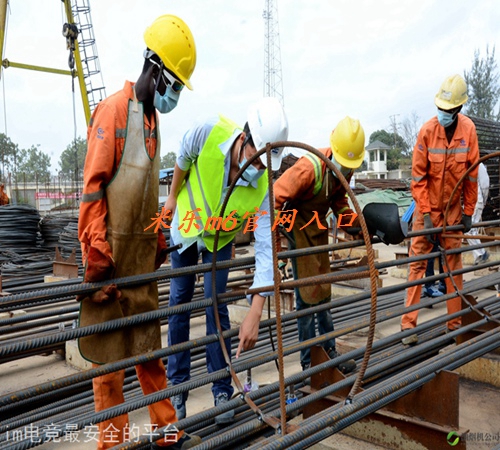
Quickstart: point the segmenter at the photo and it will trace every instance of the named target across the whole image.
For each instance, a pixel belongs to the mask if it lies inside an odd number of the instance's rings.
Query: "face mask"
[[[347,178],[347,176],[351,174],[352,170],[352,169],[345,167],[340,164],[333,158],[332,157],[332,162],[335,166],[341,172],[343,176]],[[334,176],[336,177],[336,175],[334,171],[331,171]]]
[[[245,170],[242,175],[242,178],[246,181],[250,183],[257,180],[263,175],[264,171],[263,169],[260,170],[256,168],[253,165],[249,165]],[[242,162],[239,163],[239,164],[240,170],[246,162],[246,158],[244,158]]]
[[[260,170],[251,164],[245,170],[242,175],[242,178],[246,181],[250,183],[259,179],[263,174],[265,170],[264,169],[260,169]],[[243,156],[243,160],[239,163],[239,168],[241,169],[246,163],[247,161],[245,153]],[[245,143],[242,147],[242,151],[244,151],[245,145]]]
[[[438,109],[437,116],[439,123],[445,128],[449,126],[454,122],[456,118],[456,114],[454,114]]]
[[[163,96],[159,94],[157,90],[155,91],[154,104],[155,108],[161,113],[168,113],[172,111],[177,105],[180,94],[180,92],[174,92],[171,87],[171,85],[167,85],[165,92]]]

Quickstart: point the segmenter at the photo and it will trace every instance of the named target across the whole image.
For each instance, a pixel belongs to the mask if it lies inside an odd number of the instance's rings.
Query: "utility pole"
[[[282,75],[280,51],[280,45],[278,19],[278,13],[277,0],[265,0],[265,8],[263,12],[263,16],[265,24],[265,50],[264,73],[264,96],[273,97],[277,98],[284,107]]]
[[[400,115],[401,114],[395,114],[390,116],[392,129],[393,131],[394,144],[393,148],[396,148],[397,146],[397,124],[396,117]]]

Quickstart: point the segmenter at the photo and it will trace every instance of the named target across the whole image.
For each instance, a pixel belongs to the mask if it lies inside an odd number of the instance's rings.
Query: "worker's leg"
[[[157,359],[136,366],[136,371],[143,393],[146,395],[157,392],[167,388],[167,381],[165,375],[165,367],[161,359]],[[165,399],[148,406],[151,422],[152,432],[155,428],[164,427],[177,422],[175,411],[169,399]],[[173,435],[174,429],[168,428],[164,439],[156,441],[157,445],[162,446],[170,445],[178,439],[182,437],[183,431],[176,432],[177,438]]]
[[[477,223],[481,221],[484,206],[477,203],[472,218],[472,223]],[[474,260],[474,264],[478,264],[483,256],[487,251],[483,248],[478,248],[472,251]],[[467,239],[468,244],[472,246],[473,245],[477,245],[481,244],[481,240],[477,239]],[[471,235],[478,235],[479,231],[477,227],[474,227],[466,234]]]
[[[416,256],[431,253],[432,245],[425,236],[417,236],[412,239],[410,251],[410,256]],[[415,261],[409,264],[409,270],[408,281],[421,280],[425,273],[427,262],[424,258],[423,260]],[[405,306],[408,307],[418,304],[420,300],[422,288],[421,284],[407,288]],[[417,326],[418,310],[413,311],[402,315],[401,328],[403,329],[413,328]]]
[[[299,342],[303,342],[313,338],[316,336],[315,329],[314,314],[309,314],[297,318],[297,323]],[[310,347],[300,350],[300,362],[303,369],[307,368],[311,365]],[[299,289],[295,289],[296,301],[296,312],[303,311],[310,308],[312,306],[304,302],[300,294]]]
[[[96,412],[118,405],[124,402],[123,390],[124,374],[124,370],[119,371],[100,376],[93,379],[93,385],[95,408]],[[128,435],[129,428],[128,417],[127,413],[102,422],[98,424],[99,430],[99,440],[97,446],[98,449],[108,449],[123,442],[130,437]],[[100,365],[93,364],[94,369]]]
[[[171,384],[176,385],[188,381],[190,377],[191,358],[189,350],[168,356],[167,372],[168,378]],[[192,299],[194,290],[195,280],[195,274],[171,278],[170,289],[169,306],[171,307],[176,305],[189,303]],[[190,312],[176,314],[169,317],[168,330],[168,342],[170,346],[184,342],[189,341],[190,321]],[[181,253],[175,251],[171,253],[171,266],[173,269],[196,265],[198,260],[198,253],[196,244],[194,244]],[[187,398],[188,393],[184,393],[184,402]],[[171,246],[176,245],[171,240]]]
[[[450,271],[453,271],[462,269],[462,261],[461,254],[446,254],[446,261]],[[461,300],[459,296],[457,296],[447,301],[447,308],[448,314],[452,314],[461,310]],[[441,240],[446,250],[458,248],[461,246],[461,239],[451,238],[445,238],[443,234]],[[459,317],[447,322],[447,327],[452,330],[461,327],[461,318]],[[460,274],[453,277],[454,282],[459,290],[462,290],[463,286],[463,276]],[[449,277],[446,280],[447,294],[455,292],[455,288],[452,283]]]
[[[228,367],[218,340],[217,342],[207,345],[206,349],[207,363],[207,368],[209,373]],[[225,393],[230,399],[234,391],[231,385],[231,379],[228,373],[228,377],[214,382],[212,389],[214,397],[221,393]],[[215,320],[214,308],[211,306],[206,309],[206,329],[207,335],[216,334],[218,331]],[[225,269],[216,271],[216,288],[217,294],[224,293],[226,288],[229,270]],[[230,323],[227,305],[226,303],[218,305],[218,310],[221,327],[223,331],[230,329]],[[217,251],[217,261],[227,260],[231,259],[232,249],[232,242]],[[212,298],[212,276],[210,271],[204,274],[204,288],[205,298]],[[213,254],[207,250],[202,253],[203,263],[212,263]],[[229,357],[231,354],[231,344],[229,338],[225,340],[226,347]]]
[[[320,335],[323,335],[334,331],[334,326],[330,310],[326,310],[321,312],[316,313],[318,324],[318,331]],[[331,338],[323,343],[322,345],[325,350],[335,349],[335,338]],[[321,304],[330,303],[330,297],[318,303]]]

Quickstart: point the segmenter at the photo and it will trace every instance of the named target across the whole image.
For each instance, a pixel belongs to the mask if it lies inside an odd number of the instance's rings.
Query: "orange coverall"
[[[9,198],[6,193],[5,193],[3,184],[1,185],[0,186],[0,206],[9,204]]]
[[[444,129],[435,117],[424,124],[419,133],[413,153],[411,190],[417,206],[413,217],[413,230],[420,230],[424,228],[423,214],[429,213],[434,227],[442,227],[444,223],[444,214],[452,192],[459,180],[469,167],[479,159],[479,150],[475,126],[471,120],[462,114],[458,114],[458,123],[454,134],[449,144]],[[463,200],[463,214],[472,216],[477,198],[477,167],[471,171],[458,188],[450,204],[446,222],[447,226],[460,224],[462,216],[461,196]],[[433,246],[424,235],[412,238],[410,256],[415,256],[430,253]],[[410,263],[409,281],[419,280],[424,277],[427,260],[421,260]],[[407,288],[406,307],[420,303],[422,285]],[[402,315],[401,326],[402,330],[417,327],[418,310]],[[446,232],[438,235],[442,246],[447,250],[460,247],[462,239],[446,238]],[[461,254],[447,255],[446,259],[451,271],[462,269]],[[461,300],[458,296],[447,301],[448,315],[461,310]],[[447,322],[448,329],[457,329],[461,324],[461,318],[455,318]],[[456,275],[453,279],[460,290],[463,286],[462,275]],[[447,294],[454,291],[451,280],[446,277]]]
[[[111,258],[112,254],[110,246],[106,239],[106,218],[108,209],[106,197],[103,193],[107,185],[113,178],[119,167],[125,143],[129,100],[133,99],[132,82],[126,82],[123,89],[99,103],[93,114],[88,128],[87,137],[88,151],[85,162],[83,195],[79,218],[79,239],[82,244],[83,263],[87,262],[90,246],[96,248],[104,255]],[[106,375],[94,378],[93,383],[95,408],[97,412],[124,402],[123,389],[124,369]],[[135,367],[144,395],[166,389],[167,385],[165,366],[160,358]],[[127,427],[132,427],[128,420],[129,415],[125,414],[99,423],[100,435],[98,445],[99,450],[110,448],[127,439]],[[148,406],[150,413],[151,425],[161,427],[177,422],[175,411],[169,399],[166,399]],[[157,142],[156,137],[156,125],[153,117],[149,118],[144,115],[144,126],[146,138],[145,144],[151,158],[155,155]],[[159,240],[164,239],[163,234],[159,229]],[[166,445],[161,439],[156,445]],[[179,431],[178,438],[183,435],[183,431]],[[94,363],[92,367],[99,367]],[[167,442],[168,446],[173,442]]]

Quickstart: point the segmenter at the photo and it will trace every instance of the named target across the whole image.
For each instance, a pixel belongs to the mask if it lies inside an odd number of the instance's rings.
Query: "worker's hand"
[[[426,230],[434,228],[434,225],[430,216],[430,214],[426,213],[428,214],[424,214],[423,219],[424,217],[424,230]],[[434,235],[429,234],[425,236],[429,242],[433,244],[435,244],[436,240]]]
[[[464,215],[462,215],[461,224],[465,225],[464,226],[464,230],[463,231],[464,233],[468,233],[471,230],[472,226],[472,217],[469,215],[462,214]]]
[[[158,232],[158,241],[156,254],[155,259],[155,270],[157,270],[167,259],[167,252],[168,248],[167,244],[166,239],[161,229],[159,229]]]
[[[122,295],[116,284],[111,284],[103,287],[89,296],[88,294],[81,294],[77,295],[76,300],[81,301],[86,298],[90,296],[90,300],[94,303],[101,303],[120,299]]]
[[[350,214],[342,215],[341,223],[340,223],[339,227],[344,231],[352,236],[358,236],[361,232],[361,227],[359,218],[357,215],[353,218],[349,217],[346,220],[345,216],[350,216]]]
[[[115,267],[114,262],[111,256],[107,256],[98,249],[94,247],[90,247],[87,257],[87,261],[85,271],[84,282],[94,282],[103,281],[110,278],[113,272]]]
[[[344,231],[352,236],[354,240],[364,239],[359,218],[359,216],[357,216],[351,221],[350,226],[346,227],[345,226],[341,227]],[[370,234],[370,240],[374,236]]]
[[[259,327],[263,306],[266,298],[256,294],[253,298],[252,305],[247,315],[240,326],[239,337],[240,342],[239,343],[236,354],[236,358],[239,358],[240,353],[251,349],[254,347],[258,337]]]
[[[171,217],[173,217],[177,206],[177,200],[175,196],[171,194],[171,195],[168,196],[164,204],[164,207],[165,211],[171,211]]]

